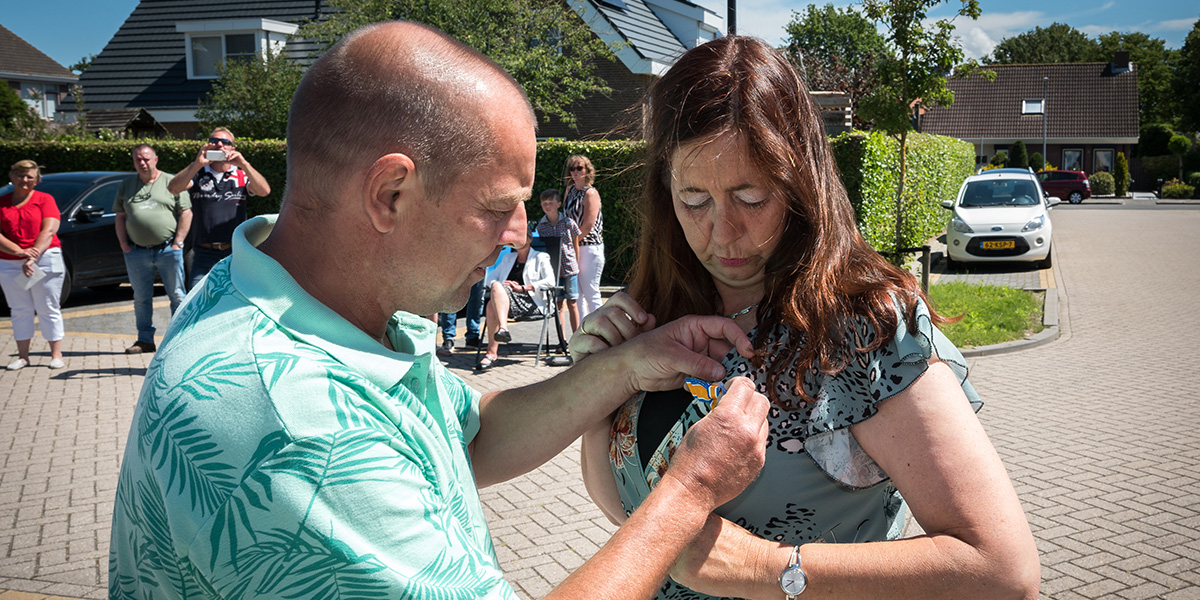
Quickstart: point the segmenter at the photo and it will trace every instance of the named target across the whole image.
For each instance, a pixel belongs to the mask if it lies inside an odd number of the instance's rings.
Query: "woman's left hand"
[[[620,344],[655,328],[656,321],[654,316],[645,312],[635,300],[624,292],[617,292],[603,306],[587,316],[570,340],[569,347],[572,358],[576,363],[589,355]]]
[[[715,596],[750,598],[762,597],[762,593],[779,594],[779,584],[771,585],[785,566],[792,547],[760,538],[742,527],[715,514],[710,514],[703,529],[685,549],[670,571],[670,577],[678,583],[696,591]]]
[[[36,268],[36,258],[29,258],[23,263],[22,268],[23,273],[27,277],[32,277],[33,273]]]

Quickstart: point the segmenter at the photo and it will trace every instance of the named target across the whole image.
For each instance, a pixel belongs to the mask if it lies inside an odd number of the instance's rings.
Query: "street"
[[[979,415],[1011,474],[1034,531],[1042,559],[1042,597],[1053,599],[1143,598],[1200,599],[1200,403],[1193,383],[1200,375],[1200,345],[1194,337],[1200,323],[1200,205],[1169,205],[1134,199],[1123,204],[1062,205],[1054,210],[1055,277],[1061,334],[1056,341],[1024,351],[970,359],[970,379],[986,403]],[[134,339],[128,287],[106,293],[80,292],[65,311],[67,369],[50,372],[46,343],[34,338],[32,367],[16,372],[0,372],[0,600],[107,597],[108,529],[119,463],[138,391],[152,356],[125,355],[122,350]],[[501,563],[521,598],[539,598],[595,552],[615,530],[590,503],[579,477],[577,444],[531,474],[480,492]],[[516,353],[481,375],[471,371],[475,355],[460,348],[446,364],[473,386],[485,391],[535,382],[560,371]],[[10,325],[4,320],[0,353],[16,355]],[[158,295],[155,313],[160,335],[166,330],[166,300]],[[523,324],[513,335],[526,340],[537,337],[536,324]]]

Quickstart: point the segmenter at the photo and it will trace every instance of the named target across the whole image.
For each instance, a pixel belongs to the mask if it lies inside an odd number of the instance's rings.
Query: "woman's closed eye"
[[[678,196],[679,201],[687,208],[692,209],[699,209],[708,205],[712,199],[711,195],[701,192],[681,192]]]

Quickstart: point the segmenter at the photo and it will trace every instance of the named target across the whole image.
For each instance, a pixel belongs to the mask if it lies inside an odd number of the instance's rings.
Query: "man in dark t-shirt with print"
[[[217,262],[230,255],[233,230],[246,219],[248,195],[265,196],[270,193],[269,184],[234,147],[234,135],[228,128],[218,127],[211,132],[208,142],[201,148],[195,161],[173,178],[167,186],[172,193],[188,190],[192,199],[193,221],[193,256],[187,289],[195,287]],[[224,160],[209,160],[209,151],[224,152]]]

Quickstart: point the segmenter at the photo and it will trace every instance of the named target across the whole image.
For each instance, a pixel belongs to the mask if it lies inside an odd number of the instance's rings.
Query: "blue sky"
[[[957,31],[967,55],[977,58],[990,52],[996,43],[1007,37],[1056,22],[1063,22],[1093,36],[1116,30],[1124,32],[1140,31],[1164,40],[1168,47],[1178,48],[1200,15],[1200,8],[1194,0],[1063,0],[1048,3],[1044,0],[980,0],[983,16],[977,21],[963,20],[957,24]],[[49,0],[43,2],[16,2],[0,11],[0,23],[44,52],[64,66],[69,66],[86,55],[99,53],[136,5],[138,0]],[[809,3],[792,0],[738,0],[738,33],[761,37],[774,44],[782,43],[785,27],[794,11],[803,11]],[[693,0],[724,17],[727,0]],[[941,7],[935,17],[950,16],[952,12],[949,2]],[[838,1],[834,5],[844,7],[852,4]]]

